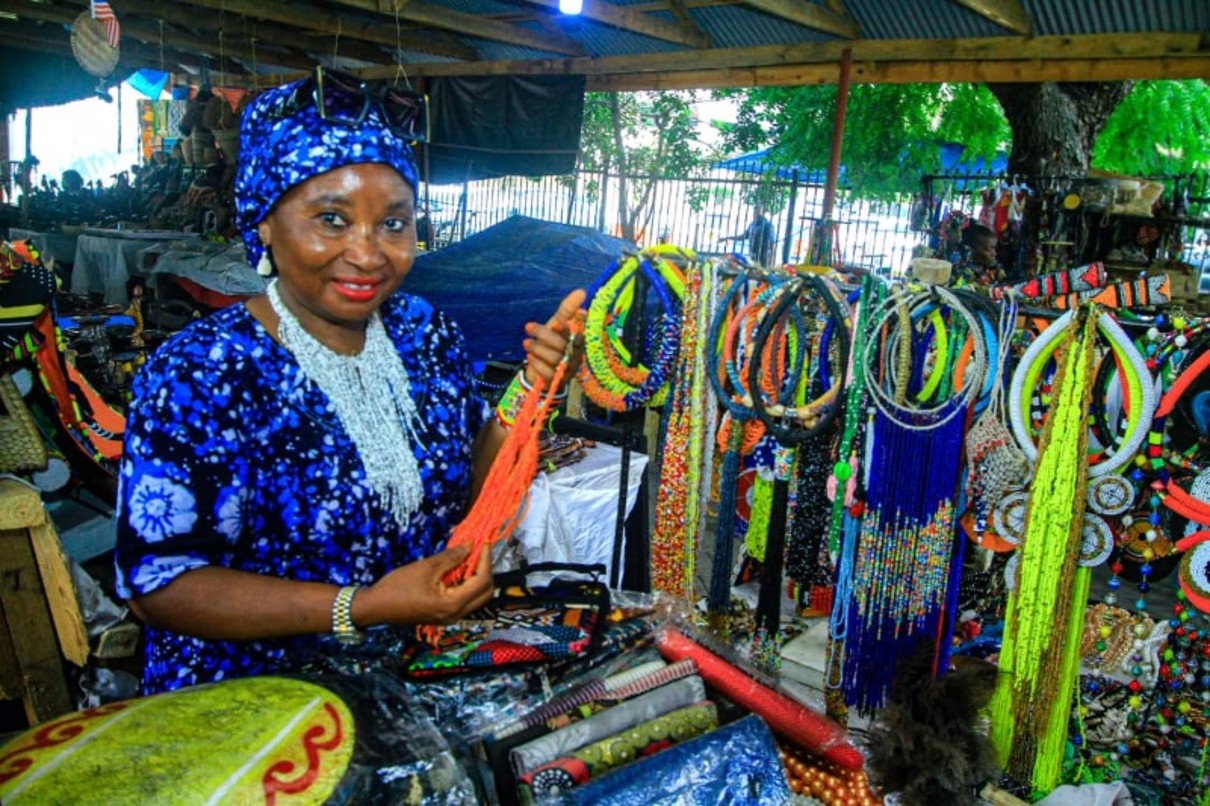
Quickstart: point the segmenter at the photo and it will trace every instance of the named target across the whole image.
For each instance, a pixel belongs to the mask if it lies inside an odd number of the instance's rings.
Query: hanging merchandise
[[[776,285],[741,274],[734,277],[714,313],[706,346],[709,351],[707,365],[710,382],[718,399],[726,410],[717,430],[718,447],[723,453],[718,479],[719,505],[711,579],[707,606],[716,627],[725,633],[727,629],[726,617],[729,610],[737,503],[736,498],[742,457],[752,452],[764,433],[763,426],[757,421],[737,363],[746,358],[741,333],[747,333],[750,325],[740,328],[746,317]]]
[[[585,333],[585,359],[578,376],[586,395],[597,405],[609,411],[619,412],[663,404],[667,397],[680,346],[681,320],[685,278],[676,260],[697,260],[693,253],[671,245],[661,245],[648,248],[613,264],[600,275],[589,290],[586,304]],[[654,290],[661,311],[650,324],[646,320],[647,289]],[[646,359],[651,367],[641,364]]]
[[[1009,347],[1017,316],[1016,302],[1011,300],[1002,306],[1000,323],[996,332],[996,345],[988,375],[992,382],[989,405],[969,429],[965,438],[967,469],[966,500],[973,517],[968,536],[977,544],[993,550],[1009,550],[1019,542],[1019,528],[1014,532],[1005,528],[1006,518],[998,505],[1012,489],[1021,487],[1026,483],[1031,469],[1029,461],[1017,446],[1005,423],[1007,415],[1003,380],[1009,363]],[[988,528],[994,510],[997,522],[994,532],[989,535]]]
[[[850,313],[844,297],[834,285],[818,276],[809,275],[786,284],[777,302],[765,316],[752,343],[747,382],[756,415],[780,445],[778,469],[774,476],[768,542],[762,573],[758,608],[759,640],[765,653],[777,646],[782,593],[782,577],[790,470],[794,462],[790,451],[798,452],[798,461],[814,462],[817,475],[827,464],[826,452],[832,441],[833,425],[844,395],[843,377],[849,358],[852,325]],[[814,503],[810,497],[798,503],[801,507],[822,506],[825,489],[819,473]],[[794,367],[794,342],[807,349],[806,373]],[[793,406],[778,403],[791,380],[796,390]]]
[[[931,644],[934,666],[942,669],[948,666],[949,642],[944,638],[954,625],[963,542],[955,540],[957,494],[966,417],[984,385],[988,354],[982,322],[952,291],[935,286],[911,297],[896,290],[877,313],[861,361],[869,398],[876,408],[869,427],[872,440],[865,511],[857,536],[847,600],[836,605],[845,607],[843,685],[848,703],[865,711],[881,707],[890,691],[894,670],[922,644]],[[950,354],[967,352],[947,349],[952,329],[955,342],[971,341],[970,357],[957,384]]]
[[[1017,780],[1028,782],[1036,792],[1049,792],[1059,785],[1071,698],[1077,678],[1083,610],[1087,601],[1091,573],[1079,564],[1088,460],[1088,432],[1084,420],[1091,396],[1097,315],[1083,309],[1080,314],[1055,323],[1049,342],[1065,346],[1054,383],[1054,398],[1039,445],[1044,445],[1031,484],[1019,559],[1009,597],[998,685],[991,707],[992,719],[991,738],[999,763]],[[1029,376],[1032,366],[1028,352],[1013,379],[1013,401],[1019,403],[1019,376]]]
[[[707,406],[706,368],[701,337],[710,312],[716,277],[716,264],[691,262],[685,269],[685,287],[681,317],[680,348],[672,378],[672,390],[666,417],[660,454],[663,458],[656,507],[655,526],[651,541],[652,587],[680,598],[688,597],[693,590],[701,496],[701,473],[707,432],[705,411]]]

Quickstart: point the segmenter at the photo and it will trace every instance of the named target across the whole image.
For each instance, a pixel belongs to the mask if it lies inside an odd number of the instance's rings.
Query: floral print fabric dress
[[[302,377],[297,361],[239,304],[195,323],[161,347],[136,378],[121,467],[116,557],[118,594],[125,598],[150,594],[190,569],[218,566],[297,580],[369,585],[393,569],[437,552],[465,512],[469,498],[473,439],[490,413],[476,389],[460,330],[422,299],[398,292],[381,309],[384,324],[403,361],[420,418],[420,444],[413,444],[424,488],[424,503],[401,530],[366,483],[360,458],[323,392]],[[148,627],[143,685],[145,694],[228,678],[292,670],[314,649],[332,640],[324,635],[249,642],[208,641]]]

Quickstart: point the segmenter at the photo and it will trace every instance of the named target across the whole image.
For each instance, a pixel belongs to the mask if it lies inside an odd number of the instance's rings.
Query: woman
[[[117,552],[119,592],[148,627],[144,690],[149,693],[208,681],[295,668],[311,651],[329,651],[358,640],[365,627],[452,621],[483,604],[492,593],[488,552],[465,583],[447,588],[441,577],[465,558],[464,549],[441,551],[452,527],[462,519],[506,433],[477,394],[457,326],[419,298],[396,292],[414,262],[416,169],[395,109],[362,88],[328,96],[318,78],[265,92],[251,104],[241,123],[241,148],[235,187],[237,212],[251,264],[276,276],[267,293],[195,323],[158,350],[136,380],[122,465]],[[584,300],[581,290],[569,295],[546,325],[527,324],[527,376],[551,378],[566,346],[566,323]]]

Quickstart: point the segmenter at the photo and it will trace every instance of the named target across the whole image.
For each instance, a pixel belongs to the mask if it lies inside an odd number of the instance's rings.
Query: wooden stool
[[[76,709],[63,666],[64,658],[81,667],[89,657],[89,645],[71,574],[56,532],[37,491],[15,480],[0,478],[0,699],[22,698],[31,725]]]

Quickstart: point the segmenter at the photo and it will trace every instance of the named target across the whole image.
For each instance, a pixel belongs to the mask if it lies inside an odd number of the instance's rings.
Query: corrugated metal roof
[[[583,45],[588,56],[618,56],[633,55],[651,52],[665,52],[685,50],[685,46],[670,42],[619,29],[584,18],[573,20],[567,20],[561,23],[560,27],[571,39]]]
[[[1194,33],[1210,30],[1210,3],[1205,0],[1152,0],[1145,2],[1126,0],[1024,0],[1023,6],[1033,17],[1039,34],[1080,34],[1154,32]]]
[[[1008,31],[990,20],[951,0],[867,0],[845,0],[844,7],[860,26],[862,39],[916,39],[920,38],[939,39],[996,36],[1006,35]]]
[[[723,48],[786,44],[814,41],[825,41],[836,37],[817,30],[805,28],[780,18],[735,5],[718,5],[692,9],[691,16],[712,39],[716,47]]]
[[[1210,30],[1210,0],[1023,0],[1023,7],[1033,18],[1037,35],[1148,32],[1192,33]],[[861,39],[951,39],[1008,36],[1014,33],[954,0],[844,0],[844,9],[859,24]],[[737,2],[687,7],[689,15],[717,48],[741,48],[838,40],[834,34],[802,26]],[[558,24],[567,38],[581,45],[588,56],[626,56],[687,50],[686,46],[614,27],[585,18],[560,18]],[[517,0],[429,0],[453,11],[508,20],[510,25],[540,33],[550,33],[535,20],[523,19],[529,14],[546,14],[543,8]],[[514,60],[560,58],[566,56],[516,45],[463,36],[467,42],[478,49],[483,60]],[[675,24],[677,18],[666,10],[648,10],[646,16]],[[612,5],[652,7],[651,0],[610,0]],[[448,61],[439,57],[409,54],[417,62]]]

